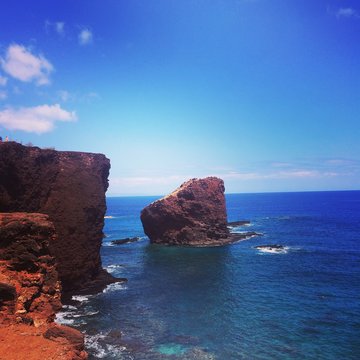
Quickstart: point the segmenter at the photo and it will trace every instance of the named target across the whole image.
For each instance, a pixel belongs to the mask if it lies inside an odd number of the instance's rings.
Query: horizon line
[[[309,190],[285,191],[271,191],[249,192],[228,192],[230,193],[225,192],[225,195],[252,194],[266,194],[287,193],[304,193],[325,192],[355,192],[360,191],[360,189],[338,189],[336,190]],[[155,194],[124,194],[120,195],[110,194],[106,194],[106,197],[114,197],[112,198],[119,197],[163,197],[167,195],[168,194],[161,194],[163,195]]]

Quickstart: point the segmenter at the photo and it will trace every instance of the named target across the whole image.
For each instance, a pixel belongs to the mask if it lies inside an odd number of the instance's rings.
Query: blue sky
[[[64,150],[101,152],[111,159],[111,167],[109,195],[166,194],[189,178],[215,175],[224,179],[227,192],[250,192],[360,189],[360,5],[358,1],[336,0],[322,1],[290,0],[82,0],[24,1],[14,0],[3,3],[0,15],[0,135],[21,142]]]

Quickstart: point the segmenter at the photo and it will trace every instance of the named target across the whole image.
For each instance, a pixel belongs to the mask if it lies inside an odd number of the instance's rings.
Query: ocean
[[[101,250],[103,266],[115,276],[128,278],[125,284],[112,284],[100,294],[88,296],[75,296],[76,305],[67,305],[58,316],[59,321],[78,328],[85,333],[87,350],[91,359],[134,359],[138,360],[157,359],[201,360],[264,359],[360,359],[360,191],[241,194],[227,194],[226,198],[229,221],[250,220],[250,225],[236,228],[232,231],[256,231],[264,235],[223,247],[206,248],[169,247],[150,244],[143,231],[139,216],[141,209],[159,197],[107,197],[108,207],[104,231],[106,236]],[[111,245],[111,241],[127,237],[139,237],[138,241],[122,245]],[[254,248],[266,244],[278,244],[284,247],[278,251]]]

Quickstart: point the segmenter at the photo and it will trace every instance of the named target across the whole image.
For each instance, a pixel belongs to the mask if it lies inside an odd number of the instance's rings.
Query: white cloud
[[[46,58],[41,55],[33,55],[30,50],[21,45],[13,44],[8,47],[6,54],[5,59],[1,58],[0,61],[3,69],[6,73],[19,80],[26,82],[35,81],[37,85],[44,85],[50,83],[49,75],[54,69],[51,63]]]
[[[76,121],[77,119],[76,113],[67,111],[61,108],[59,104],[53,105],[42,105],[34,107],[21,108],[17,109],[12,108],[8,108],[0,112],[0,125],[9,130],[19,130],[28,132],[32,132],[40,134],[54,130],[55,122],[59,121],[66,122]]]
[[[7,97],[7,92],[2,90],[0,92],[0,100],[5,100]]]
[[[93,37],[93,36],[92,32],[88,29],[85,29],[81,30],[78,36],[79,41],[80,45],[87,45],[91,43],[92,43]]]
[[[0,86],[6,86],[7,82],[7,78],[0,75]]]
[[[353,17],[359,18],[360,17],[358,12],[354,9],[350,8],[341,8],[337,10],[336,15],[339,19],[339,17],[344,17],[348,18]]]

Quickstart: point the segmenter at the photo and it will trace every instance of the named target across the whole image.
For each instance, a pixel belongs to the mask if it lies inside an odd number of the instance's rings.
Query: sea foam
[[[113,345],[106,343],[107,334],[103,333],[97,333],[99,334],[91,335],[85,334],[85,345],[87,349],[91,350],[92,355],[96,358],[103,358],[108,357],[110,353],[113,358],[120,359],[122,354],[126,349],[126,347],[118,345]],[[126,359],[133,359],[131,356]]]
[[[278,248],[269,247],[263,248],[257,248],[258,251],[262,254],[287,254],[289,250],[289,247],[286,246],[280,249]]]
[[[125,290],[126,288],[126,284],[125,286],[123,282],[118,282],[108,285],[103,291],[103,293],[107,293],[120,290]]]

